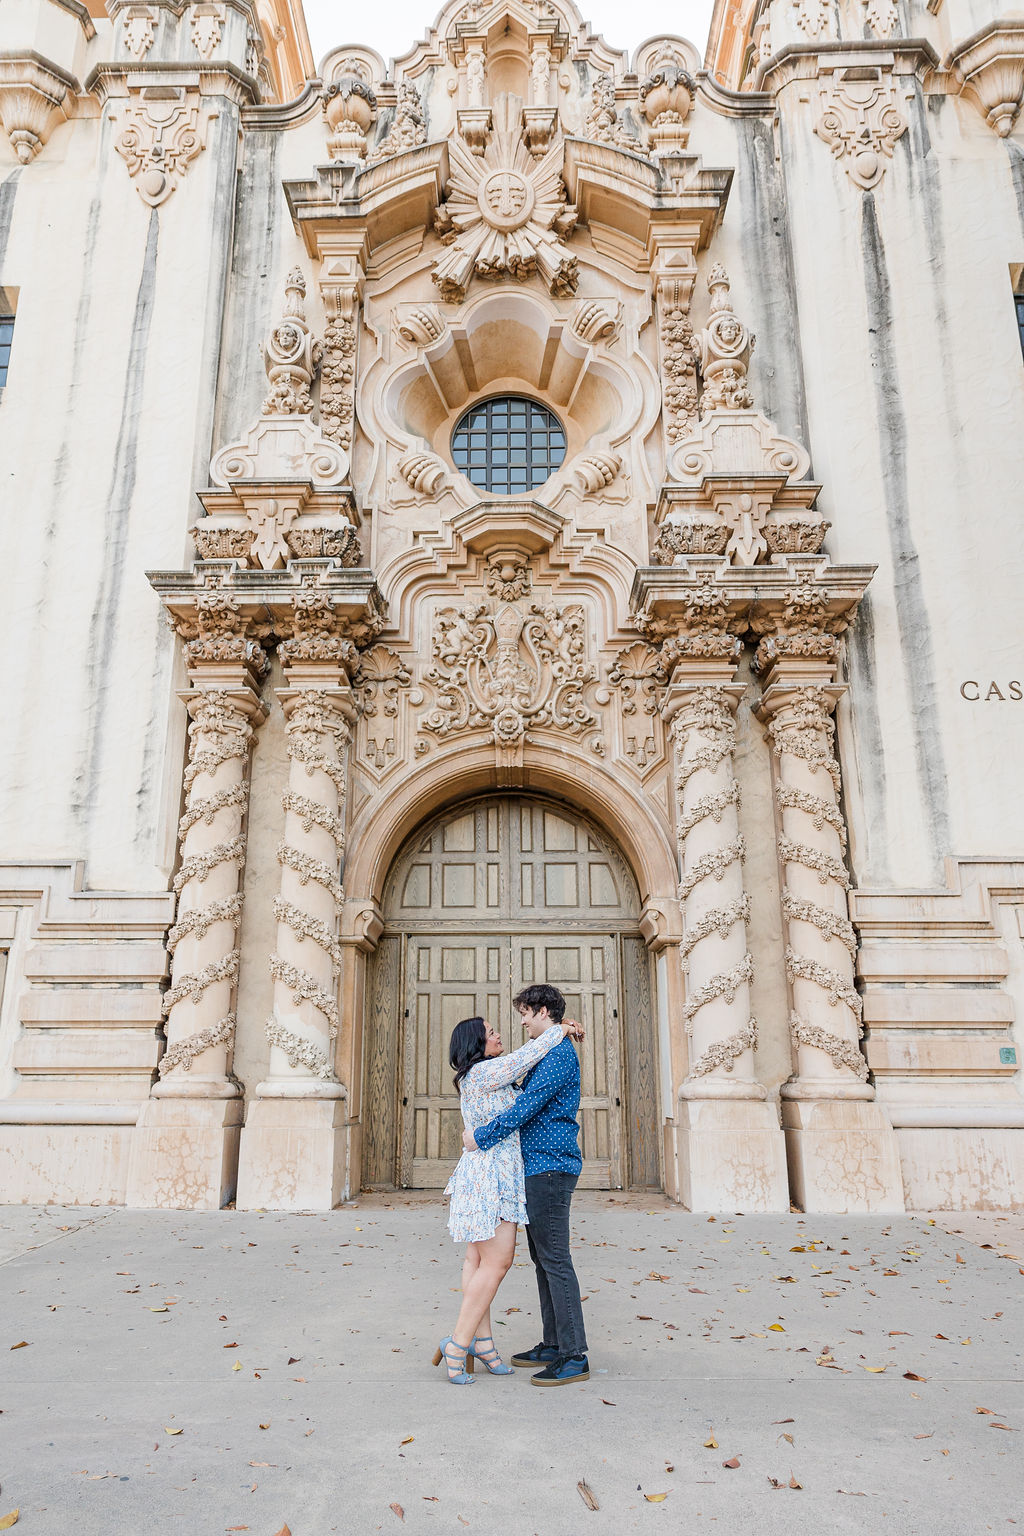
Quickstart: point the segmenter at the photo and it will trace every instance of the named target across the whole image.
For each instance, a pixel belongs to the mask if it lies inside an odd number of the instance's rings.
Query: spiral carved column
[[[216,1210],[233,1194],[242,1108],[241,1087],[231,1070],[236,1019],[234,1003],[239,962],[237,939],[241,918],[249,786],[247,768],[255,730],[266,717],[258,692],[267,658],[253,636],[266,630],[253,622],[237,599],[215,588],[200,595],[181,613],[171,614],[174,627],[184,640],[192,690],[184,697],[190,718],[188,759],[184,774],[185,810],[179,825],[180,865],[173,883],[178,899],[175,921],[166,940],[172,955],[171,986],[164,999],[167,1045],[159,1066],[159,1079],[139,1115],[130,1156],[127,1198],[128,1205]]]
[[[766,684],[758,715],[766,724],[773,757],[778,852],[786,969],[791,993],[790,1031],[797,1065],[793,1076],[781,1089],[793,1197],[807,1211],[903,1210],[903,1193],[896,1136],[869,1083],[867,1063],[860,1048],[862,1004],[855,987],[856,935],[848,917],[847,831],[840,804],[841,772],[833,749],[835,730],[832,714],[846,688],[833,682],[837,641],[825,630],[808,628],[763,641],[758,653]]]
[[[671,1136],[677,1165],[675,1183],[684,1204],[694,1211],[776,1211],[788,1209],[785,1150],[777,1114],[755,1072],[756,1023],[751,1006],[752,958],[746,941],[749,904],[743,878],[744,844],[739,825],[740,790],[735,776],[736,712],[745,687],[734,681],[740,643],[733,629],[743,628],[743,616],[724,585],[683,592],[683,607],[659,622],[672,627],[661,652],[672,674],[662,707],[675,747],[675,809],[683,931],[680,954],[685,983],[683,1023],[687,1036],[688,1073],[678,1090],[676,1117]]]
[[[343,897],[340,873],[344,853],[350,726],[355,717],[348,674],[358,659],[351,618],[342,617],[329,594],[312,587],[299,592],[281,628],[291,636],[278,647],[288,684],[277,693],[283,705],[289,774],[282,796],[283,834],[277,852],[281,883],[273,906],[277,925],[275,950],[268,960],[273,983],[273,1011],[265,1026],[270,1048],[268,1075],[258,1086],[241,1137],[238,1208],[329,1209],[344,1197],[349,1159],[348,1089],[336,1074],[335,1061],[339,1023],[339,979],[344,957],[337,933]]]
[[[266,1026],[271,1045],[270,1076],[259,1088],[261,1095],[345,1097],[345,1090],[333,1071],[333,1050],[338,1028],[337,982],[342,956],[337,939],[337,917],[344,897],[338,874],[343,851],[350,706],[347,689],[300,688],[282,690],[290,771],[282,802],[285,813],[285,836],[276,853],[281,869],[280,890],[273,907],[277,923],[277,947],[269,962],[274,982],[274,1011]]]
[[[688,986],[685,1019],[690,1051],[690,1069],[679,1093],[685,1098],[765,1098],[766,1088],[754,1080],[753,1055],[758,1033],[749,1002],[754,965],[745,940],[749,905],[743,882],[744,846],[738,823],[739,788],[732,769],[737,735],[734,715],[742,687],[704,686],[679,688],[682,698],[671,725],[676,757],[677,838],[679,846],[684,933],[680,952]]]

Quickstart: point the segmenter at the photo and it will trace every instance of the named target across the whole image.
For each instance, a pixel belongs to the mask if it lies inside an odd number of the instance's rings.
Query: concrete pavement
[[[538,1392],[523,1373],[452,1389],[428,1361],[456,1313],[459,1264],[438,1203],[414,1197],[364,1198],[328,1215],[3,1208],[0,1212],[0,1517],[17,1507],[24,1536],[111,1536],[172,1533],[325,1536],[332,1532],[524,1536],[715,1531],[744,1536],[830,1531],[955,1536],[1024,1529],[1022,1330],[1024,1322],[1024,1223],[995,1217],[706,1217],[688,1214],[656,1197],[580,1194],[574,1222],[595,1375],[587,1384]],[[540,1337],[525,1241],[497,1302],[495,1334],[506,1355]],[[600,1507],[589,1511],[576,1487],[588,1483]]]

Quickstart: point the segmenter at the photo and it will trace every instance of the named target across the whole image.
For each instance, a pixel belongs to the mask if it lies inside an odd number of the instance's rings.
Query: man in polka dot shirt
[[[544,1367],[530,1378],[535,1386],[561,1385],[590,1378],[579,1285],[570,1254],[570,1204],[582,1166],[579,1144],[580,1065],[574,1048],[568,1037],[525,1075],[514,1106],[485,1125],[464,1133],[463,1141],[468,1150],[487,1149],[518,1130],[524,1163],[529,1249],[536,1271],[544,1339],[532,1349],[512,1357],[513,1366]],[[529,1037],[536,1038],[564,1017],[565,999],[558,989],[543,983],[524,988],[513,1000]]]

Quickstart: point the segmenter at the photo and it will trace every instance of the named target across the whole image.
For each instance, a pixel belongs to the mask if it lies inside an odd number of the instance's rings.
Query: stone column
[[[334,1072],[339,1021],[338,980],[343,956],[336,935],[343,896],[339,873],[345,845],[345,818],[350,724],[355,715],[347,669],[358,658],[355,646],[341,631],[328,596],[307,589],[295,599],[291,638],[279,646],[288,684],[278,692],[285,712],[289,778],[282,796],[284,835],[277,851],[281,879],[274,905],[278,942],[268,964],[274,981],[274,1007],[265,1029],[271,1046],[268,1078],[259,1084],[242,1133],[237,1208],[330,1209],[344,1194],[348,1160],[347,1089]]]
[[[796,1073],[781,1089],[793,1198],[807,1211],[891,1211],[904,1209],[896,1136],[868,1081],[867,1062],[860,1048],[862,1005],[854,985],[857,938],[848,917],[847,832],[840,804],[840,768],[833,750],[835,730],[832,714],[846,687],[833,682],[838,641],[829,630],[826,595],[810,585],[787,594],[758,650],[756,664],[766,680],[758,715],[767,725],[774,766],[777,836],[786,967],[791,989],[790,1030],[796,1057]]]
[[[730,622],[724,592],[708,586],[691,594],[676,637],[667,640],[662,653],[675,663],[663,708],[675,748],[675,805],[683,931],[680,953],[686,983],[685,1022],[690,1070],[678,1091],[679,1185],[684,1203],[692,1210],[763,1211],[788,1209],[784,1143],[774,1108],[766,1103],[767,1089],[756,1079],[754,1061],[757,1027],[751,1008],[752,957],[746,944],[749,907],[743,876],[744,845],[739,826],[740,790],[734,775],[737,706],[745,688],[734,680],[740,641],[726,627]]]
[[[193,617],[174,621],[185,638],[192,690],[184,698],[190,716],[188,761],[185,771],[186,810],[180,822],[181,864],[173,884],[179,902],[167,945],[173,956],[170,989],[165,996],[167,1047],[159,1065],[159,1079],[141,1112],[133,1140],[126,1200],[128,1205],[200,1209],[219,1209],[233,1194],[242,1108],[240,1085],[230,1071],[236,1021],[234,1004],[239,958],[236,937],[241,915],[248,782],[246,771],[254,729],[266,716],[257,691],[267,660],[258,645],[247,637],[247,624],[234,597],[213,593],[199,597]]]

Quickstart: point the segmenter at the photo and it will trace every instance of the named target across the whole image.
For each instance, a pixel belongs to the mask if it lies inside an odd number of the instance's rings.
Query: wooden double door
[[[660,1183],[656,1105],[656,1067],[647,951],[637,930],[638,898],[633,877],[616,850],[588,824],[563,807],[522,796],[483,799],[438,819],[402,853],[389,879],[385,899],[386,930],[374,959],[369,995],[363,1128],[363,1183],[370,1186],[443,1187],[461,1151],[462,1121],[447,1054],[452,1029],[460,1019],[481,1014],[500,1030],[508,1051],[526,1039],[511,999],[523,985],[546,980],[566,996],[569,1014],[584,1019],[588,1033],[581,1050],[581,1146],[585,1164],[580,1184],[591,1187],[656,1186]]]

